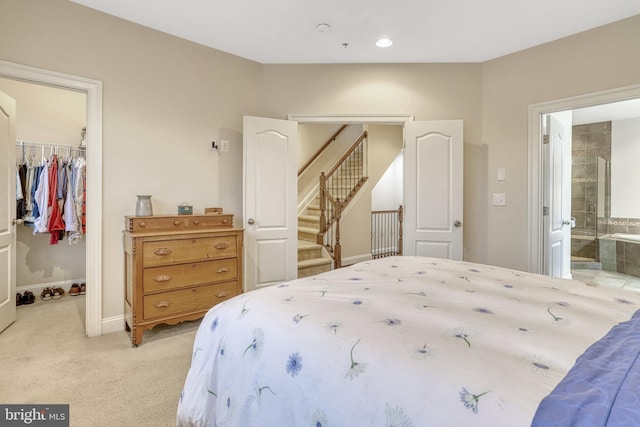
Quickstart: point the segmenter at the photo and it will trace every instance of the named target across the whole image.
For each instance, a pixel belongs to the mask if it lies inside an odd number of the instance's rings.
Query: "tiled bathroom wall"
[[[599,243],[600,260],[603,270],[619,272],[633,276],[640,277],[640,243],[635,243],[605,238],[600,238]]]
[[[572,230],[571,257],[582,260],[593,260],[602,264],[602,269],[640,277],[640,243],[625,242],[605,237],[614,233],[640,234],[640,218],[610,218],[611,199],[610,168],[606,165],[611,163],[611,121],[604,122],[574,126],[572,136],[572,216],[576,221],[576,227]]]
[[[606,174],[604,174],[606,183],[599,183],[598,158],[602,159],[600,167],[611,159],[611,121],[573,126],[572,131],[572,201],[571,206],[572,216],[576,221],[576,226],[572,230],[571,255],[575,257],[598,261],[597,237],[602,233],[598,228],[599,218],[604,219],[608,216],[610,203],[610,188]],[[599,186],[602,194],[598,197]],[[599,176],[603,176],[602,170]]]

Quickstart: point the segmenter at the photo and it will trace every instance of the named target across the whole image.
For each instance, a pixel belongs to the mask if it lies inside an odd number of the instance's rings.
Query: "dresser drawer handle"
[[[216,296],[219,298],[221,298],[225,297],[230,293],[226,291],[221,291],[223,292],[219,292]]]
[[[198,225],[199,224],[199,220],[195,220],[193,221],[194,225]]]
[[[145,227],[146,226],[146,222],[140,222],[140,227]]]
[[[228,219],[223,219],[222,222],[224,224],[228,223]]]
[[[177,226],[179,226],[181,224],[180,221],[176,221],[178,220],[174,221],[174,225]]]
[[[222,267],[217,270],[217,273],[225,273],[229,271],[229,267]]]
[[[163,256],[171,254],[172,251],[170,249],[166,248],[160,248],[155,251],[154,250],[154,254],[159,256]]]
[[[154,278],[153,280],[157,282],[166,282],[171,280],[172,278],[171,276],[164,274],[166,275],[160,275]]]
[[[165,308],[170,306],[171,304],[170,302],[166,301],[161,301],[153,305],[157,308]]]
[[[223,242],[221,242],[217,244],[216,243],[215,248],[217,249],[224,250],[222,249],[226,249],[230,246],[229,245]]]

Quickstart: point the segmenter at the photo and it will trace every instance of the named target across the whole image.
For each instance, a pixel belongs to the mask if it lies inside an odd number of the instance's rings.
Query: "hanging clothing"
[[[17,218],[22,218],[26,213],[26,200],[25,195],[26,191],[27,165],[25,164],[21,164],[17,166],[16,175],[16,211]]]
[[[62,236],[61,232],[65,231],[65,225],[61,215],[60,204],[60,200],[58,197],[58,188],[59,184],[58,179],[59,168],[57,156],[55,154],[52,158],[49,174],[49,196],[48,201],[50,209],[50,215],[48,223],[48,230],[50,234],[50,244],[57,244]]]
[[[49,185],[49,167],[47,162],[45,161],[41,167],[38,182],[38,186],[35,193],[34,201],[37,205],[38,215],[34,220],[34,234],[41,233],[46,233],[48,230],[48,222],[49,218],[48,213]]]
[[[30,213],[27,214],[24,219],[25,221],[25,225],[30,227],[34,227],[34,223],[36,218],[40,216],[38,205],[36,202],[36,191],[39,185],[42,166],[35,166],[32,173],[33,177],[30,187],[31,198],[30,196],[31,206]]]
[[[76,213],[74,195],[74,190],[75,176],[73,162],[69,162],[67,176],[69,177],[68,184],[66,187],[66,193],[63,218],[65,223],[65,231],[68,232],[68,240],[70,244],[77,244],[81,239],[81,228],[79,220]]]
[[[53,147],[53,145],[23,141],[17,141],[22,147],[22,159],[17,159],[16,170],[16,215],[24,220],[25,226],[33,227],[33,234],[50,233],[50,244],[55,245],[67,235],[70,244],[75,244],[82,240],[82,235],[86,233],[86,160],[81,156],[63,159],[54,152],[48,159],[44,159],[44,151],[46,147]],[[32,149],[28,161],[25,152],[25,146],[42,148],[42,162],[40,166],[33,165],[34,153]],[[71,155],[74,148],[67,147]],[[75,150],[77,154],[84,150]]]
[[[75,172],[74,195],[76,214],[80,222],[82,235],[86,233],[86,160],[80,156],[75,162]]]

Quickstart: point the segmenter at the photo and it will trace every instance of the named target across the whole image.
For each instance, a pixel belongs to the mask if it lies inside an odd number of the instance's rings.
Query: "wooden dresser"
[[[125,230],[123,234],[125,258],[125,311],[126,329],[130,331],[133,345],[138,346],[142,341],[143,332],[161,323],[172,324],[200,318],[213,306],[242,292],[242,255],[243,231],[233,227],[233,216],[228,214],[208,214],[204,215],[166,215],[141,217],[129,216],[125,218]]]

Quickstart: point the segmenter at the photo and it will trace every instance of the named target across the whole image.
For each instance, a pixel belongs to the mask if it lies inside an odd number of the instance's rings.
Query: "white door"
[[[404,183],[404,243],[403,254],[462,260],[463,252],[463,120],[442,120],[444,121],[405,122]]]
[[[245,233],[244,256],[244,290],[248,291],[297,278],[297,155],[298,123],[294,121],[245,116],[243,128],[244,201],[243,216]]]
[[[543,145],[545,176],[543,199],[544,205],[543,219],[544,239],[544,273],[556,277],[571,278],[570,264],[571,260],[571,144],[572,111],[565,111],[547,115],[545,129],[543,133],[545,140]]]
[[[15,255],[16,236],[13,222],[16,212],[16,183],[15,154],[15,101],[0,91],[0,200],[3,200],[0,204],[0,331],[4,330],[16,320],[16,305],[15,296],[16,292]]]

